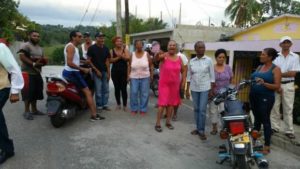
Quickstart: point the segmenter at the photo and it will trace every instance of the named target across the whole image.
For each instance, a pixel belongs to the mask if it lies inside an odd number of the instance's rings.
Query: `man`
[[[190,60],[188,65],[187,80],[187,88],[191,90],[193,101],[195,117],[196,125],[196,129],[191,132],[192,135],[199,135],[201,140],[206,140],[205,129],[206,116],[206,112],[208,101],[209,96],[212,95],[212,89],[215,84],[215,77],[213,61],[210,57],[205,55],[205,44],[202,40],[195,43],[194,48],[197,56]]]
[[[10,102],[13,103],[17,102],[19,99],[19,93],[21,89],[22,89],[24,84],[22,74],[18,65],[14,57],[10,51],[6,46],[3,41],[0,41],[0,165],[6,161],[10,157],[14,156],[14,147],[13,142],[9,137],[4,115],[2,109],[8,98],[10,93]],[[10,76],[10,81],[9,78],[9,74]]]
[[[70,38],[70,42],[66,45],[64,50],[65,60],[65,66],[63,72],[63,77],[70,82],[74,83],[76,87],[82,91],[84,95],[91,113],[90,121],[93,122],[97,120],[102,120],[106,118],[100,116],[96,111],[96,106],[93,99],[92,94],[88,87],[88,86],[80,72],[86,73],[86,74],[90,72],[90,68],[86,68],[80,67],[80,60],[79,51],[77,47],[81,42],[82,38],[82,34],[78,31],[72,31],[69,36]]]
[[[110,69],[110,61],[109,63],[110,54],[109,50],[104,44],[104,39],[105,35],[103,33],[99,32],[100,33],[96,33],[95,37],[96,39],[96,43],[89,48],[87,54],[89,60],[90,60],[93,70],[93,76],[95,88],[95,92],[96,104],[97,108],[109,111],[110,110],[108,107],[109,89]]]
[[[296,74],[300,69],[299,56],[296,54],[290,51],[292,45],[292,41],[291,37],[285,36],[281,38],[280,43],[281,51],[278,57],[272,62],[276,65],[281,69],[282,74],[281,85],[281,89],[276,93],[275,98],[275,102],[273,108],[271,112],[271,124],[273,132],[279,132],[280,124],[280,106],[282,103],[284,123],[285,126],[284,131],[286,136],[291,139],[295,138],[293,126],[293,109],[295,90],[294,86],[294,82]]]
[[[95,42],[91,40],[90,34],[89,32],[85,32],[83,35],[84,41],[85,42],[81,44],[82,56],[80,59],[81,61],[81,67],[90,68],[89,63],[87,55],[88,48],[94,44]],[[92,93],[93,96],[94,94],[94,82],[92,77],[92,73],[88,73],[83,75],[85,81],[87,82],[88,86]]]
[[[41,74],[42,67],[46,65],[46,60],[43,51],[43,49],[39,46],[40,38],[39,32],[35,31],[29,31],[29,41],[23,44],[19,52],[20,59],[22,62],[22,70],[25,81],[25,86],[22,91],[22,98],[25,104],[25,111],[23,115],[25,119],[29,120],[33,120],[33,115],[45,115],[37,109],[37,100],[43,100],[43,80]],[[29,109],[31,105],[31,110]]]
[[[95,44],[94,40],[93,42],[90,36],[90,33],[89,32],[85,32],[83,35],[84,40],[84,44],[83,42],[81,46],[82,52],[82,58],[85,60],[89,59],[87,58],[87,54],[88,48],[94,44]]]

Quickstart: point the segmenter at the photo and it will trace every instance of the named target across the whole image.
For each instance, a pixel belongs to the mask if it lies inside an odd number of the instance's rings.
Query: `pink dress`
[[[179,56],[178,55],[176,60],[172,60],[167,56],[166,56],[163,63],[160,66],[160,74],[158,90],[159,92],[158,102],[158,106],[176,106],[180,104],[181,103],[180,94],[180,75],[182,62]]]

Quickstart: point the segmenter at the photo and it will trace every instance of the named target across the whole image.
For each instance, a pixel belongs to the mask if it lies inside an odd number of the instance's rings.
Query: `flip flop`
[[[167,123],[166,126],[168,129],[173,130],[175,128],[169,123]]]
[[[161,126],[157,125],[156,124],[155,129],[157,132],[162,132],[162,130]]]

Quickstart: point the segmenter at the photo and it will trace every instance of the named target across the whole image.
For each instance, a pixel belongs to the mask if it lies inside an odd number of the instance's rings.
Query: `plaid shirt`
[[[190,60],[190,63],[188,64],[187,81],[190,82],[190,87],[191,91],[200,92],[206,91],[211,89],[211,83],[213,83],[215,82],[215,78],[214,67],[213,62],[211,58],[207,56],[204,56],[199,59],[200,58],[196,57]]]

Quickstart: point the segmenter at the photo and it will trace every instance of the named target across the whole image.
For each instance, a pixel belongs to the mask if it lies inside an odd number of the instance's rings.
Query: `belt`
[[[293,80],[289,80],[287,81],[281,81],[281,84],[285,84],[290,83],[295,81]]]

